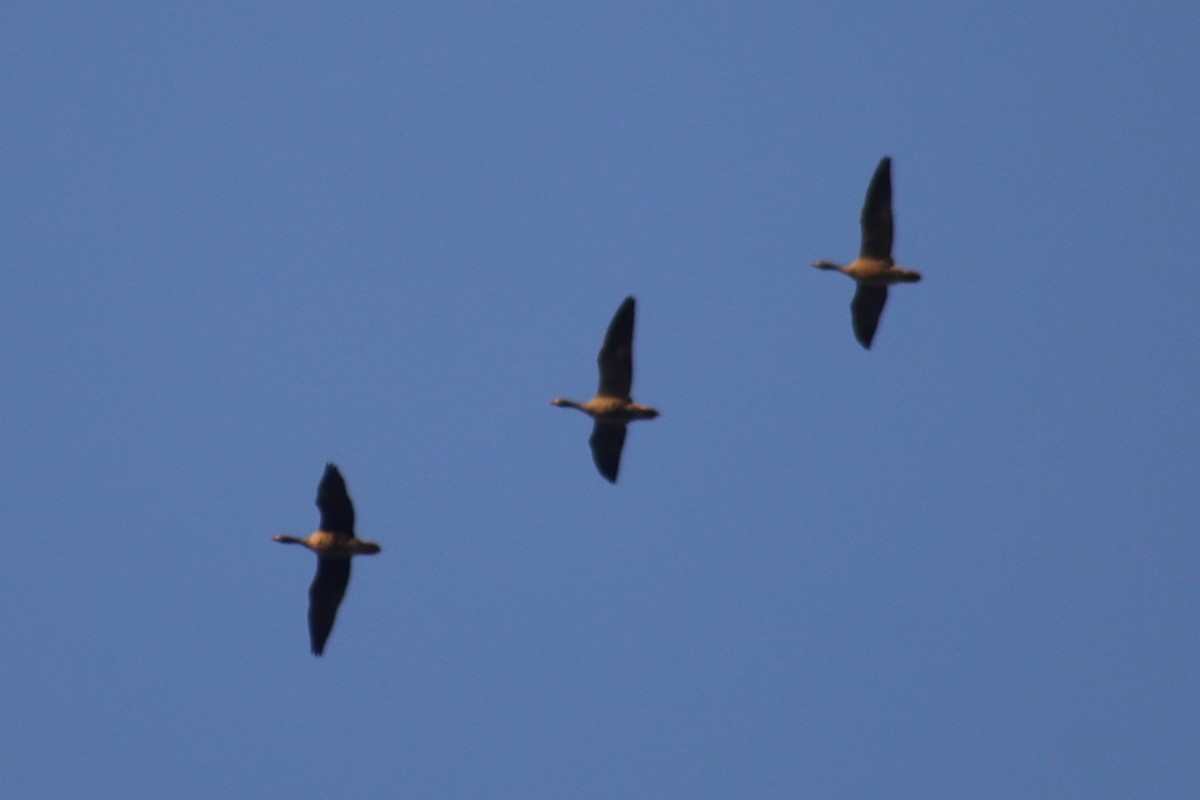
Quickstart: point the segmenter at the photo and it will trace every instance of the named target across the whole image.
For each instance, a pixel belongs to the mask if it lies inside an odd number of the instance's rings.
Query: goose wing
[[[627,431],[626,425],[595,422],[589,442],[595,465],[602,476],[611,483],[616,483],[622,451]]]
[[[328,463],[318,489],[316,504],[320,512],[320,530],[327,532],[352,536],[354,531],[355,515],[353,506],[347,492],[346,485],[336,465]]]
[[[858,284],[851,306],[853,327],[856,338],[864,348],[869,350],[888,296],[888,290],[886,286],[870,286],[862,284]]]
[[[347,558],[335,558],[319,557],[317,571],[309,591],[310,600],[308,618],[312,652],[318,656],[322,655],[324,647],[333,627],[338,609],[343,598],[349,581],[351,560]]]
[[[891,258],[894,228],[892,208],[891,157],[884,157],[877,167],[868,188],[860,219],[862,235],[861,239],[860,258],[887,260]]]
[[[627,399],[630,395],[633,370],[632,350],[635,314],[635,298],[631,296],[625,299],[614,316],[609,326],[602,346],[597,357],[600,376],[597,395]]]

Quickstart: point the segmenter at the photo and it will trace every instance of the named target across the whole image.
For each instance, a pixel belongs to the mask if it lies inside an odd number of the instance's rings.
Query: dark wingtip
[[[597,471],[609,484],[616,484],[619,471],[619,463],[616,468],[611,470],[607,469],[607,465],[602,467],[598,462],[596,465]]]

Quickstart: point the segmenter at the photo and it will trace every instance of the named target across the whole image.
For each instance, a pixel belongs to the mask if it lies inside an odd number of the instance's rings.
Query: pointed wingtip
[[[856,341],[860,344],[863,349],[869,351],[871,348],[876,331],[876,329],[865,331],[859,330],[855,325],[854,333]]]

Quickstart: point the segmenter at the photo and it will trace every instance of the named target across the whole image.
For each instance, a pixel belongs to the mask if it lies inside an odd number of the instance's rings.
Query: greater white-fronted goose
[[[858,258],[847,267],[820,259],[811,265],[819,269],[840,271],[857,281],[857,289],[851,304],[853,326],[856,338],[864,348],[870,349],[888,294],[888,286],[895,283],[921,281],[920,273],[896,266],[892,258],[894,224],[892,209],[891,158],[885,156],[879,163],[867,191],[861,215],[861,246]]]
[[[319,486],[316,503],[320,513],[319,529],[305,538],[298,538],[282,534],[271,537],[277,542],[303,545],[318,556],[317,572],[310,586],[308,619],[312,652],[320,657],[333,627],[338,609],[346,590],[350,575],[350,565],[352,556],[378,554],[381,550],[379,545],[356,538],[354,533],[355,513],[343,479],[336,465],[328,463]]]
[[[633,296],[626,298],[612,319],[597,358],[600,376],[597,395],[583,404],[563,398],[556,398],[551,401],[553,405],[578,409],[592,417],[595,422],[589,442],[596,467],[602,476],[611,483],[616,483],[628,423],[633,420],[656,418],[660,414],[656,409],[634,402],[630,396],[633,373],[632,351],[636,302]]]

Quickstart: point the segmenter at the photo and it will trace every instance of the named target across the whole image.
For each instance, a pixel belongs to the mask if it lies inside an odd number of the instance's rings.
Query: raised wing
[[[636,300],[631,296],[625,299],[612,319],[597,358],[600,376],[597,394],[601,396],[615,397],[629,399],[631,389],[633,369],[632,351]]]
[[[862,232],[860,252],[860,258],[890,260],[892,251],[894,226],[892,208],[891,162],[890,157],[884,157],[879,163],[868,188],[860,219]]]
[[[310,602],[308,616],[312,652],[316,655],[322,655],[324,647],[333,627],[338,609],[346,591],[350,575],[350,559],[319,557],[317,571],[309,591]]]
[[[851,303],[852,319],[855,335],[860,344],[866,349],[870,348],[883,310],[888,296],[888,290],[886,286],[870,286],[859,284]]]
[[[627,430],[625,425],[596,422],[589,440],[594,462],[601,475],[611,483],[616,483],[622,451],[626,436]]]
[[[355,522],[355,512],[347,492],[346,485],[336,465],[328,463],[318,489],[316,504],[320,512],[320,530],[327,532],[353,535]]]

